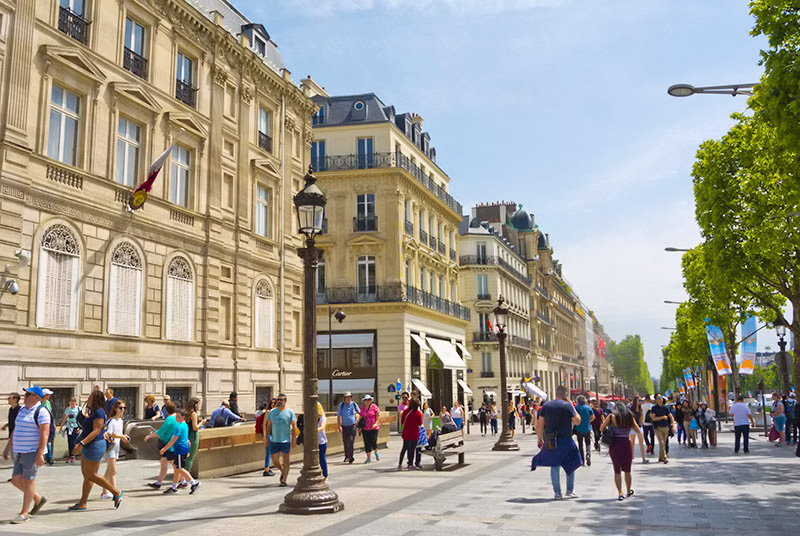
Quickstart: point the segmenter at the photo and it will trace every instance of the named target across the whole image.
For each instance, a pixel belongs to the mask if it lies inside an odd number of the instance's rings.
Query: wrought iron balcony
[[[497,342],[497,336],[494,332],[488,331],[480,331],[478,332],[473,332],[473,342]]]
[[[412,222],[407,220],[405,220],[405,231],[407,235],[413,236],[414,230],[414,226]]]
[[[260,148],[267,152],[272,152],[272,138],[267,134],[263,132],[259,131],[258,134],[258,144]]]
[[[513,335],[509,338],[511,339],[511,344],[515,346],[519,346],[527,349],[531,349],[531,339],[526,339],[519,336]]]
[[[443,255],[445,255],[446,251],[445,244],[440,240],[437,241],[438,245],[438,252]]]
[[[540,310],[537,310],[536,315],[539,320],[549,325],[550,325],[551,321],[550,320],[549,314]]]
[[[437,184],[430,176],[426,176],[420,167],[411,161],[409,157],[398,152],[376,153],[367,153],[343,155],[332,155],[319,158],[325,158],[324,170],[329,171],[398,167],[405,170],[415,179],[423,185],[450,208],[461,216],[463,208],[443,187]]]
[[[428,243],[428,237],[427,232],[420,228],[420,238],[419,238],[421,243],[427,245]]]
[[[549,300],[550,296],[546,289],[537,282],[534,286],[536,291],[542,295],[544,297]]]
[[[527,285],[531,284],[531,278],[519,271],[501,257],[496,256],[474,255],[467,255],[459,257],[459,265],[498,265],[511,275]]]
[[[123,67],[141,78],[147,80],[147,59],[130,49],[126,47],[124,48]]]
[[[311,157],[311,165],[314,172],[326,171],[326,160],[324,156],[320,157]]]
[[[477,300],[486,300],[490,301],[492,299],[490,293],[478,293],[477,296]]]
[[[85,19],[80,15],[65,7],[60,7],[58,25],[59,30],[72,38],[85,45],[88,41],[88,29],[90,22]]]
[[[495,377],[495,372],[493,371],[481,371],[480,377],[483,378],[491,378]]]
[[[336,304],[374,302],[402,302],[411,303],[466,321],[470,321],[470,310],[458,304],[410,286],[399,283],[374,286],[365,290],[354,287],[327,287],[324,292],[317,292],[317,304]]]
[[[459,265],[485,265],[490,264],[488,256],[482,255],[462,255],[459,259]]]
[[[196,98],[197,88],[194,88],[189,84],[179,79],[176,79],[176,93],[175,95],[177,99],[192,107],[196,107]]]
[[[362,216],[353,218],[354,224],[354,232],[362,232],[377,231],[377,216],[370,216],[366,217]]]

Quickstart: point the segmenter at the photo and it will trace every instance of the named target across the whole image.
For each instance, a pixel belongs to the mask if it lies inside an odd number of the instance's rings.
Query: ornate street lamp
[[[504,299],[501,294],[498,299],[497,305],[493,311],[495,319],[495,324],[498,330],[497,337],[499,344],[500,374],[501,376],[500,380],[502,421],[502,433],[493,447],[494,451],[512,451],[519,450],[519,447],[512,437],[508,427],[508,406],[507,373],[505,347],[506,334],[505,331],[509,309],[504,303]]]
[[[600,366],[596,356],[593,365],[595,384],[595,395],[599,405],[599,384],[598,375]]]
[[[783,394],[788,395],[790,392],[790,384],[786,351],[786,343],[785,338],[787,325],[781,314],[776,319],[774,323],[776,334],[779,338],[778,344],[780,349],[779,358],[779,365],[781,370]]]
[[[318,367],[316,353],[316,272],[320,251],[315,244],[315,237],[322,232],[326,202],[326,197],[316,184],[310,168],[305,178],[305,187],[293,197],[297,212],[299,232],[305,236],[305,247],[297,250],[304,263],[304,284],[303,379],[304,386],[303,397],[303,409],[305,425],[303,432],[304,447],[303,465],[295,487],[285,498],[279,509],[283,513],[302,514],[335,513],[344,508],[337,495],[328,485],[319,465],[318,433],[316,424],[320,418],[317,411],[318,393]]]

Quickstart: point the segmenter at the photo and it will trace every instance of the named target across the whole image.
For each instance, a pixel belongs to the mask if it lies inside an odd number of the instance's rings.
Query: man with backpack
[[[344,449],[344,462],[349,463],[354,463],[354,443],[356,436],[356,425],[361,413],[358,404],[352,401],[352,393],[348,392],[344,396],[344,400],[339,403],[337,410],[337,417],[338,429],[342,434]]]
[[[488,430],[489,414],[489,410],[488,406],[486,402],[484,402],[479,409],[478,412],[481,434],[483,436],[485,436]]]
[[[230,405],[228,401],[223,401],[220,406],[212,412],[208,422],[208,426],[215,428],[230,426],[232,422],[239,421],[243,419],[238,415],[234,413],[229,409]]]

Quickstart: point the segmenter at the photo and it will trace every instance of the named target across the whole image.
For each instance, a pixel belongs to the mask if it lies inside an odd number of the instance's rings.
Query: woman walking
[[[716,413],[713,409],[708,407],[705,401],[700,407],[704,409],[707,426],[708,438],[709,443],[711,447],[717,447],[717,418]]]
[[[493,436],[497,434],[498,430],[498,424],[497,419],[498,413],[495,401],[492,401],[489,410],[490,419],[491,435]]]
[[[684,437],[688,438],[688,445],[691,448],[696,448],[696,435],[695,431],[691,429],[691,422],[694,415],[694,412],[688,400],[684,400],[681,409],[684,432]],[[687,444],[686,439],[685,438],[684,443]]]
[[[458,430],[462,429],[463,424],[464,420],[463,421],[464,415],[464,411],[462,407],[458,401],[455,401],[452,410],[452,417],[455,424]]]
[[[627,496],[623,494],[621,473],[624,472],[628,498],[633,495],[631,467],[633,458],[633,447],[629,437],[632,430],[639,434],[640,429],[629,409],[623,404],[616,404],[613,412],[604,421],[601,426],[601,432],[611,425],[614,432],[613,440],[609,450],[614,472],[614,481],[618,491],[618,500],[622,501]]]
[[[322,404],[318,401],[317,406],[318,420],[317,424],[318,438],[319,462],[324,477],[327,481],[328,475],[328,471],[326,455],[327,449],[327,434],[326,432],[327,418]]]
[[[686,444],[687,436],[687,431],[688,430],[684,429],[683,410],[682,404],[675,403],[674,408],[674,419],[677,424],[677,442],[680,446],[681,443]]]
[[[66,433],[68,444],[69,455],[67,463],[73,463],[77,460],[73,454],[74,448],[77,442],[80,432],[80,428],[78,424],[78,417],[80,414],[80,410],[77,406],[77,401],[74,397],[69,400],[69,406],[64,411],[63,417],[59,427],[60,434]]]
[[[116,487],[117,461],[119,459],[120,445],[121,440],[129,441],[129,437],[124,434],[123,416],[126,408],[125,403],[118,399],[112,406],[111,415],[107,422],[106,427],[105,439],[111,442],[112,446],[106,449],[105,455],[106,459],[106,470],[104,474],[105,479],[115,488]],[[113,496],[108,487],[103,489],[100,496],[101,499],[111,499]]]
[[[400,453],[397,470],[401,472],[402,468],[403,455],[407,455],[407,462],[408,470],[415,469],[414,463],[416,451],[420,436],[419,430],[422,425],[422,413],[419,409],[419,402],[415,399],[411,399],[408,407],[401,416],[403,445]]]
[[[510,401],[507,409],[508,427],[512,438],[514,437],[515,433],[517,411],[513,401],[514,400]]]
[[[380,423],[380,411],[372,396],[368,394],[362,398],[363,405],[360,414],[363,421],[363,426],[359,426],[360,432],[363,438],[364,445],[366,456],[365,464],[371,463],[371,453],[375,452],[375,460],[379,462],[380,458],[377,449],[377,440]]]
[[[71,511],[87,511],[87,503],[92,487],[96,484],[111,491],[115,509],[119,507],[122,501],[123,490],[118,489],[97,473],[106,448],[106,442],[103,436],[103,430],[106,421],[105,400],[102,391],[96,390],[90,394],[87,404],[88,416],[84,416],[80,424],[82,429],[79,440],[74,449],[74,454],[81,454],[81,466],[83,477],[82,493],[79,501],[67,509]]]
[[[699,429],[701,434],[701,438],[702,448],[708,448],[708,423],[706,417],[706,412],[707,406],[704,402],[699,404],[698,408],[696,412],[695,417],[699,425]]]
[[[422,407],[423,421],[423,425],[427,439],[428,437],[429,439],[432,432],[433,426],[433,419],[435,415],[433,411],[429,406],[428,402],[424,402]]]
[[[690,407],[689,411],[684,410],[684,416],[685,426],[688,430],[689,436],[690,448],[697,448],[697,433],[700,429],[700,425],[697,416],[699,409],[699,405],[697,402],[693,402]],[[688,426],[686,420],[688,417]]]
[[[200,401],[198,397],[192,397],[187,404],[185,411],[185,420],[188,426],[189,431],[188,438],[190,445],[190,450],[184,466],[185,471],[191,472],[193,461],[197,453],[199,445],[198,436],[198,431],[205,421],[200,419],[198,413]]]
[[[649,461],[646,457],[646,451],[644,447],[643,432],[641,431],[642,419],[642,406],[638,396],[634,396],[630,408],[631,414],[637,425],[637,429],[635,430],[631,427],[630,434],[630,439],[632,450],[634,453],[636,440],[638,437],[640,452],[642,459],[642,463],[649,463]]]

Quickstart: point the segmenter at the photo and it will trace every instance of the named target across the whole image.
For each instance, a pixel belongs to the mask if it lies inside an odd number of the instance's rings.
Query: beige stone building
[[[470,320],[470,311],[461,305],[458,292],[458,255],[457,228],[461,218],[461,206],[448,194],[450,177],[436,164],[436,153],[418,115],[397,112],[373,94],[330,96],[309,78],[302,83],[320,109],[313,118],[314,130],[311,158],[319,186],[328,196],[326,232],[317,240],[324,253],[318,274],[318,344],[320,391],[323,403],[335,406],[347,390],[358,396],[372,392],[383,409],[396,407],[397,388],[418,391],[435,405],[451,405],[455,398],[464,399],[467,392],[465,332]],[[333,323],[329,332],[329,318],[340,306],[347,316],[343,324]]]
[[[291,80],[265,27],[250,22],[224,0],[0,0],[0,61],[3,67],[0,155],[0,251],[5,289],[0,298],[0,391],[16,391],[32,382],[55,390],[56,413],[71,396],[85,397],[95,385],[114,387],[134,414],[141,414],[144,393],[169,394],[179,402],[196,395],[211,409],[233,390],[240,392],[240,407],[251,414],[258,400],[282,390],[297,400],[301,393],[301,265],[295,251],[299,244],[291,198],[300,187],[309,157],[313,104]],[[143,209],[131,213],[125,208],[132,189],[142,181],[151,162],[170,146],[172,151]]]

